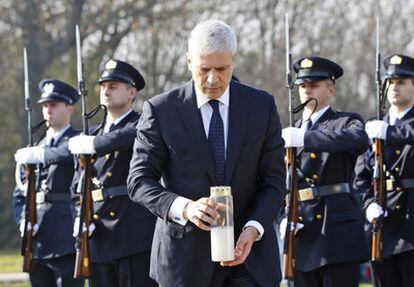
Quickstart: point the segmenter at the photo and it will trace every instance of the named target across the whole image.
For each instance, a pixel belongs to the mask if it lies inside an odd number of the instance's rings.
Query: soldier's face
[[[48,126],[56,129],[60,129],[65,127],[70,121],[71,116],[74,110],[73,106],[69,105],[64,102],[58,101],[47,102],[42,104],[42,108],[43,118],[48,122]]]
[[[332,98],[335,92],[335,85],[329,81],[324,80],[320,81],[314,82],[299,84],[299,93],[301,102],[303,103],[311,98],[315,98],[318,102],[317,110],[319,110],[326,106],[330,104]],[[312,101],[305,107],[313,110],[316,102]]]
[[[189,70],[191,71],[194,82],[198,89],[207,97],[212,99],[216,99],[223,95],[229,84],[234,70],[235,62],[234,56],[229,52],[219,52],[206,55],[201,55],[196,53],[187,55],[187,61]]]
[[[390,104],[399,107],[407,107],[413,105],[414,99],[414,87],[412,79],[391,79],[390,82],[389,88],[387,93],[387,97]]]
[[[122,82],[112,81],[107,81],[100,84],[100,103],[108,108],[109,111],[123,110],[124,109],[132,106],[132,102],[136,95],[136,88],[132,86]]]

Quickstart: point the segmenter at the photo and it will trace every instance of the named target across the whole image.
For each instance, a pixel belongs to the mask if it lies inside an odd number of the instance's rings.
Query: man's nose
[[[216,72],[212,69],[209,74],[207,80],[208,83],[216,83],[218,81],[218,77]]]

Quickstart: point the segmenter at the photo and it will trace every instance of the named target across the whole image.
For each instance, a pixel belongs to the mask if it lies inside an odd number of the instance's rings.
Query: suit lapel
[[[185,85],[184,93],[180,95],[181,102],[177,108],[178,112],[187,131],[189,137],[197,154],[200,158],[210,178],[213,183],[215,182],[215,178],[214,165],[213,160],[211,156],[204,128],[202,121],[200,112],[197,106],[195,91],[193,87],[193,81],[191,81]]]
[[[226,184],[230,184],[231,176],[241,148],[243,141],[243,137],[245,133],[246,129],[247,117],[248,119],[249,104],[248,97],[245,96],[239,86],[232,81],[230,84],[230,92],[229,115],[228,122],[229,126],[228,130],[227,151],[225,181]]]

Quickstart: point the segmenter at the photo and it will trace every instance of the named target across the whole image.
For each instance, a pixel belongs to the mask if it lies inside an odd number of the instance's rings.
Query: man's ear
[[[330,98],[334,96],[336,90],[336,86],[334,83],[330,85],[329,84],[328,88],[330,92],[329,98],[330,96]]]
[[[191,60],[192,60],[190,55],[187,51],[186,55],[187,65],[189,70],[192,71],[191,62],[192,64]]]

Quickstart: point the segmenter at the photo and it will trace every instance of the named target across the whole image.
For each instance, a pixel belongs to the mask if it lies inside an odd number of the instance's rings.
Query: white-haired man
[[[158,217],[152,246],[150,274],[162,287],[199,286],[277,286],[281,278],[278,257],[278,247],[272,223],[277,214],[284,191],[283,143],[280,123],[273,97],[268,93],[232,80],[237,50],[236,36],[230,26],[220,21],[208,20],[197,25],[191,33],[188,44],[187,63],[193,79],[183,86],[152,98],[144,104],[142,116],[137,127],[137,132],[128,180],[128,192],[133,200],[145,206]],[[210,225],[218,215],[216,203],[209,198],[210,187],[220,185],[231,186],[234,201],[235,257],[233,261],[217,263],[211,262],[210,247]],[[164,186],[158,182],[163,178]]]

